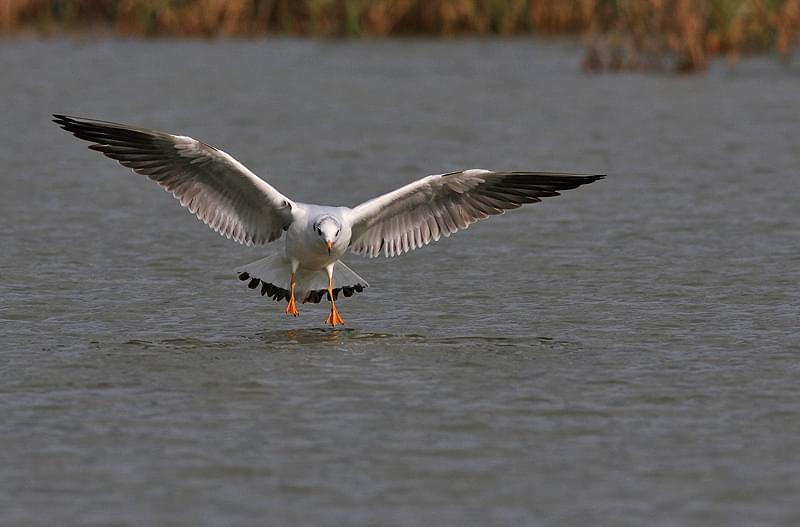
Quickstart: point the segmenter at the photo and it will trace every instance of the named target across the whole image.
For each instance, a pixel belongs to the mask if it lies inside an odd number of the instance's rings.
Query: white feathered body
[[[324,270],[326,266],[337,261],[347,252],[350,243],[351,231],[349,224],[340,220],[351,210],[346,207],[333,207],[308,204],[296,203],[292,211],[293,220],[285,235],[285,255],[287,259],[297,261],[300,267],[310,270]],[[338,219],[342,225],[341,230],[329,253],[327,249],[313,233],[313,223],[317,218],[328,215]]]
[[[350,209],[346,207],[330,207],[299,203],[295,203],[292,213],[294,219],[285,234],[285,248],[283,254],[276,254],[257,260],[238,269],[240,277],[245,275],[244,280],[251,280],[254,288],[261,286],[265,295],[269,289],[265,284],[269,284],[285,292],[289,290],[292,271],[296,268],[296,289],[295,294],[301,303],[310,302],[318,302],[320,297],[324,297],[328,284],[327,266],[334,265],[333,280],[333,287],[336,297],[341,290],[347,297],[368,287],[368,283],[339,260],[348,250],[351,235],[350,226],[343,222],[340,234],[329,252],[326,246],[320,243],[318,238],[312,235],[314,221],[321,217],[329,216],[340,220],[348,214]],[[261,282],[252,282],[257,279]]]

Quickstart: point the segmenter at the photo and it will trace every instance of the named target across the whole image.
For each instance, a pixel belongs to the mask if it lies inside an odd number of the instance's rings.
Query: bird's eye
[[[319,227],[316,229],[318,234],[321,235],[322,233],[321,229]]]
[[[336,236],[340,235],[339,234],[339,230],[336,231]]]

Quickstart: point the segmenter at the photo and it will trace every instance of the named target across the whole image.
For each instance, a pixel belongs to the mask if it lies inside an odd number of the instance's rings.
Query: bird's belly
[[[311,253],[290,254],[287,250],[287,256],[290,260],[295,259],[299,261],[301,267],[310,270],[320,270],[325,268],[336,261],[340,258],[332,256],[328,256],[327,251],[322,255]]]
[[[327,247],[321,242],[316,239],[308,242],[298,237],[287,236],[285,251],[287,259],[298,261],[301,267],[312,270],[316,270],[323,269],[340,259],[346,251],[346,246],[342,248],[335,245],[329,253]]]

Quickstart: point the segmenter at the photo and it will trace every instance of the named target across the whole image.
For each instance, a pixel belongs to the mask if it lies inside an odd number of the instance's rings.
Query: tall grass
[[[786,59],[800,34],[800,0],[0,0],[0,34],[31,33],[49,34],[66,31],[110,32],[128,36],[184,36],[199,37],[289,35],[335,37],[382,37],[398,35],[458,36],[463,35],[583,34],[589,44],[584,66],[592,70],[626,70],[657,69],[692,71],[704,69],[710,54],[727,53],[734,61],[742,52],[774,48]]]

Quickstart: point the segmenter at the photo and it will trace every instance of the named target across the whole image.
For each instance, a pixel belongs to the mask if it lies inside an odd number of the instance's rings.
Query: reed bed
[[[567,34],[582,35],[588,42],[584,68],[595,71],[638,70],[669,70],[687,72],[705,69],[710,55],[725,53],[734,62],[742,52],[774,48],[786,60],[800,33],[800,0],[0,0],[0,34],[77,32],[81,31],[108,32],[125,36],[214,37],[283,35],[333,37],[384,37],[400,35],[424,35],[443,36],[482,35]]]

